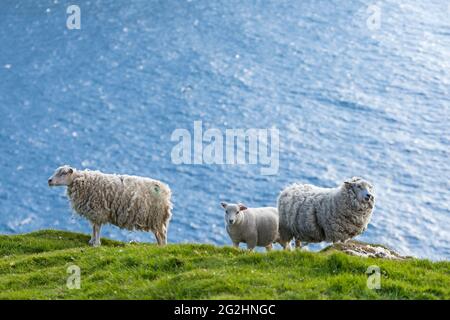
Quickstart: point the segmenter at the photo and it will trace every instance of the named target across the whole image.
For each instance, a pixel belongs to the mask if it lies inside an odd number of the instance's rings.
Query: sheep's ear
[[[240,203],[237,205],[239,206],[239,210],[242,211],[247,210],[247,207],[244,205]]]
[[[344,181],[344,183],[345,187],[349,188],[352,187],[352,181],[351,180],[348,180]]]
[[[225,202],[221,202],[221,206],[224,208],[228,207],[227,206],[227,203]]]

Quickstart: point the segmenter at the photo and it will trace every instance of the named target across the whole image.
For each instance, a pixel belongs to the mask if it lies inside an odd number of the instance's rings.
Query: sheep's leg
[[[233,247],[235,248],[239,248],[239,242],[233,242]]]
[[[256,241],[254,242],[247,242],[247,248],[249,251],[253,251],[253,250],[256,246]]]
[[[291,245],[290,240],[286,240],[286,241],[280,239],[280,240],[277,242],[281,245],[284,250],[289,251],[291,250]]]
[[[167,238],[165,233],[164,232],[156,231],[155,234],[156,239],[159,246],[163,246],[167,244]]]
[[[95,225],[94,227],[96,231],[96,233],[94,245],[96,247],[101,245],[100,236],[101,225],[97,225],[99,224]]]
[[[94,227],[91,235],[91,238],[88,243],[90,244],[88,245],[92,245],[94,242],[95,238],[95,234]]]
[[[266,252],[267,250],[268,252],[272,250],[273,247],[272,244],[270,244],[264,248],[266,248]]]
[[[300,240],[296,239],[295,241],[295,245],[296,249],[304,251],[308,251],[307,247],[305,247],[309,244],[307,242],[303,242],[303,244]]]
[[[284,250],[290,251],[291,249],[291,241],[294,237],[290,231],[285,228],[281,225],[280,224],[279,231],[278,243],[282,246]]]
[[[93,223],[92,225],[93,229],[91,240],[89,242],[90,245],[94,247],[97,247],[101,245],[100,237],[100,233],[101,225]]]
[[[310,243],[306,242],[303,242],[302,245],[301,250],[305,251],[309,251],[308,247],[306,246]]]

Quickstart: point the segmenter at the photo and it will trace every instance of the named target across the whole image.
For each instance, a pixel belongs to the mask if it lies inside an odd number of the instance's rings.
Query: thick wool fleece
[[[139,230],[166,233],[171,214],[172,205],[170,201],[171,192],[168,186],[159,181],[148,178],[124,175],[104,174],[97,171],[76,171],[72,182],[67,189],[67,194],[75,211],[95,224],[101,225],[108,223],[130,230]]]
[[[246,243],[248,248],[252,249],[258,246],[266,247],[278,240],[278,214],[276,208],[268,207],[263,207],[261,208],[248,208],[237,215],[236,221],[233,225],[227,224],[227,231],[231,239],[234,244]]]
[[[344,241],[354,237],[360,234],[366,229],[371,217],[374,204],[374,200],[367,202],[359,202],[354,192],[344,184],[335,188],[320,188],[312,185],[304,184],[293,184],[282,191],[278,199],[280,237],[282,241],[289,241],[294,237],[298,240],[308,242],[333,242]]]

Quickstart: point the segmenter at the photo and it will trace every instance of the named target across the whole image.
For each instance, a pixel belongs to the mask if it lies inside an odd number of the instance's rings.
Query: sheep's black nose
[[[231,219],[228,221],[232,224],[234,221],[235,220]]]

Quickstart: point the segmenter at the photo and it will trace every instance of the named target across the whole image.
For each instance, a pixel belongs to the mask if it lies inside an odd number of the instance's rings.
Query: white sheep
[[[278,213],[275,207],[248,208],[242,204],[228,204],[222,201],[221,205],[225,210],[225,215],[226,229],[233,243],[233,247],[239,247],[240,242],[246,243],[249,250],[253,250],[257,246],[265,247],[268,252],[272,249],[272,244],[278,240]]]
[[[103,224],[112,224],[124,229],[150,231],[154,233],[158,244],[164,246],[167,242],[167,232],[172,209],[171,198],[171,191],[168,186],[159,181],[148,178],[127,175],[105,174],[98,171],[80,171],[66,165],[58,168],[48,181],[49,186],[67,186],[67,195],[74,210],[80,215],[86,218],[91,222],[93,229],[92,237],[89,244],[95,246],[100,246],[100,229]]]
[[[289,250],[291,239],[296,238],[296,245],[301,246],[300,242],[343,242],[360,234],[366,229],[371,217],[375,201],[372,184],[358,177],[354,177],[335,188],[322,188],[306,184],[293,184],[282,191],[278,199],[280,245]]]

